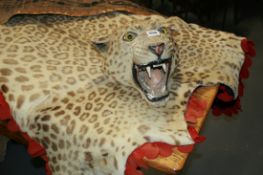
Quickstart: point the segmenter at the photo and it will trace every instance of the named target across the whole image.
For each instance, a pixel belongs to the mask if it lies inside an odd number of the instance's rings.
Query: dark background
[[[263,174],[261,168],[263,165],[263,129],[262,125],[263,121],[263,105],[261,101],[263,94],[263,30],[263,4],[262,0],[249,0],[245,1],[237,0],[142,0],[137,0],[142,4],[168,16],[175,15],[179,16],[188,22],[193,22],[210,28],[233,32],[239,35],[245,36],[254,41],[256,45],[257,55],[254,59],[250,73],[250,77],[245,83],[245,94],[242,100],[242,105],[243,111],[234,117],[229,117],[225,116],[215,117],[210,114],[207,119],[201,133],[208,138],[205,142],[198,145],[187,161],[183,171],[178,175],[248,175],[253,174],[258,175]],[[8,145],[7,155],[5,161],[0,163],[0,175],[44,175],[43,162],[39,159],[33,159],[29,157],[24,146],[11,141]],[[145,175],[163,175],[165,174],[151,169],[145,172]]]

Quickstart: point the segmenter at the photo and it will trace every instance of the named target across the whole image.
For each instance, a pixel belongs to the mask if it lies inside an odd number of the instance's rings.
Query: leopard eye
[[[167,28],[163,27],[161,27],[160,29],[159,27],[159,32],[163,34],[167,34],[168,32]]]
[[[133,32],[126,32],[128,33],[124,34],[123,39],[124,41],[128,41],[128,42],[132,41],[136,38],[137,34]]]

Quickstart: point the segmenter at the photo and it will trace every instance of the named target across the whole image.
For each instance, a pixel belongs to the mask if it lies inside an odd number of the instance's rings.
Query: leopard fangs
[[[147,67],[146,68],[147,72],[150,79],[151,79],[151,67],[149,66]]]
[[[161,66],[165,74],[167,71],[167,67],[165,63],[163,64],[157,65],[153,65],[154,68],[159,67]],[[146,69],[148,75],[151,80],[151,66],[147,66]]]
[[[167,71],[167,69],[166,64],[162,64],[162,67],[165,74]]]

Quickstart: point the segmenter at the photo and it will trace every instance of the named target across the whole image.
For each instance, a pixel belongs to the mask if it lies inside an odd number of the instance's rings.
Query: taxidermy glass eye
[[[159,27],[159,32],[163,34],[167,34],[168,32],[167,28],[163,27],[161,27],[160,29]]]
[[[126,41],[130,42],[130,41],[134,40],[137,35],[137,34],[132,32],[128,32],[123,36],[123,40]]]

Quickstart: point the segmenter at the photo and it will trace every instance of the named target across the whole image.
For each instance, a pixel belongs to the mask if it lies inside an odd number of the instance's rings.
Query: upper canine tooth
[[[149,78],[151,78],[151,69],[149,65],[147,68],[146,66],[146,68]]]
[[[162,64],[162,65],[163,70],[166,74],[167,70],[166,64]]]

